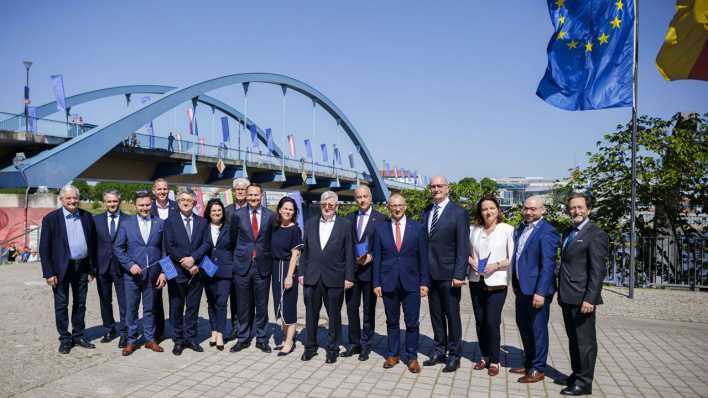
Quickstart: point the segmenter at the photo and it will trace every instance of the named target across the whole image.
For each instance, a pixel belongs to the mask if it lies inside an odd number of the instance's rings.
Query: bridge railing
[[[30,129],[27,128],[27,120],[23,114],[17,114],[0,112],[0,130],[19,132],[38,132],[44,135],[66,138],[70,138],[75,137],[97,126],[85,123],[74,123],[43,118],[29,118]]]

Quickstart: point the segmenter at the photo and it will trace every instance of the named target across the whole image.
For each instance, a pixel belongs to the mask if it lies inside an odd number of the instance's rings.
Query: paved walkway
[[[378,302],[375,352],[367,362],[342,357],[335,365],[324,364],[324,350],[310,362],[301,362],[302,345],[298,344],[294,353],[284,358],[264,354],[252,347],[239,353],[220,352],[203,343],[204,353],[185,352],[181,357],[173,357],[171,340],[163,342],[166,353],[156,354],[143,349],[124,359],[115,343],[98,344],[102,332],[95,283],[90,284],[87,318],[87,334],[98,346],[94,351],[76,348],[68,355],[58,355],[51,293],[44,283],[38,264],[0,265],[0,353],[0,396],[39,397],[224,397],[229,396],[306,397],[365,397],[426,397],[431,396],[530,397],[557,396],[562,387],[554,384],[551,379],[570,372],[566,337],[559,308],[554,302],[550,324],[549,376],[544,383],[525,385],[516,383],[516,375],[508,373],[507,367],[520,365],[521,343],[514,319],[512,294],[508,299],[504,310],[502,340],[502,372],[492,379],[485,372],[472,370],[472,360],[478,359],[479,353],[468,291],[463,292],[464,357],[460,370],[451,374],[441,373],[441,366],[427,367],[418,375],[411,374],[401,365],[389,370],[382,369],[386,342],[383,304]],[[628,301],[621,289],[607,288],[604,293],[606,304],[600,308],[598,324],[599,351],[593,395],[601,397],[708,397],[708,294],[702,293],[656,290],[638,290],[636,301]],[[421,323],[421,353],[427,353],[432,345],[430,321],[424,299]],[[207,338],[206,302],[203,301],[200,322],[200,336]],[[299,327],[304,326],[304,312],[300,310]]]

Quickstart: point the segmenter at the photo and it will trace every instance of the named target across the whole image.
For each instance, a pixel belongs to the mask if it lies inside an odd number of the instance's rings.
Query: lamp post
[[[23,63],[26,69],[26,84],[24,88],[24,109],[25,123],[26,131],[29,131],[29,116],[28,107],[30,103],[29,92],[30,91],[29,86],[29,70],[32,65],[32,61],[26,60]]]

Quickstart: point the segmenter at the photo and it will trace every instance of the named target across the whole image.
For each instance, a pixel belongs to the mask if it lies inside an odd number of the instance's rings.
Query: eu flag
[[[550,104],[566,110],[586,110],[628,106],[632,106],[633,58],[633,33],[634,15],[633,0],[547,0],[554,31],[547,48],[548,56],[548,65],[544,76],[537,89],[537,95]]]

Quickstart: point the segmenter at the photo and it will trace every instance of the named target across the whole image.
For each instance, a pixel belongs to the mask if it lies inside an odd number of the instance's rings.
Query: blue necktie
[[[110,224],[109,233],[112,240],[115,236],[116,222],[115,224],[116,215],[114,214],[110,214],[111,220]]]
[[[578,231],[577,227],[573,227],[566,240],[564,247],[564,249],[568,249],[567,248],[575,239]]]

